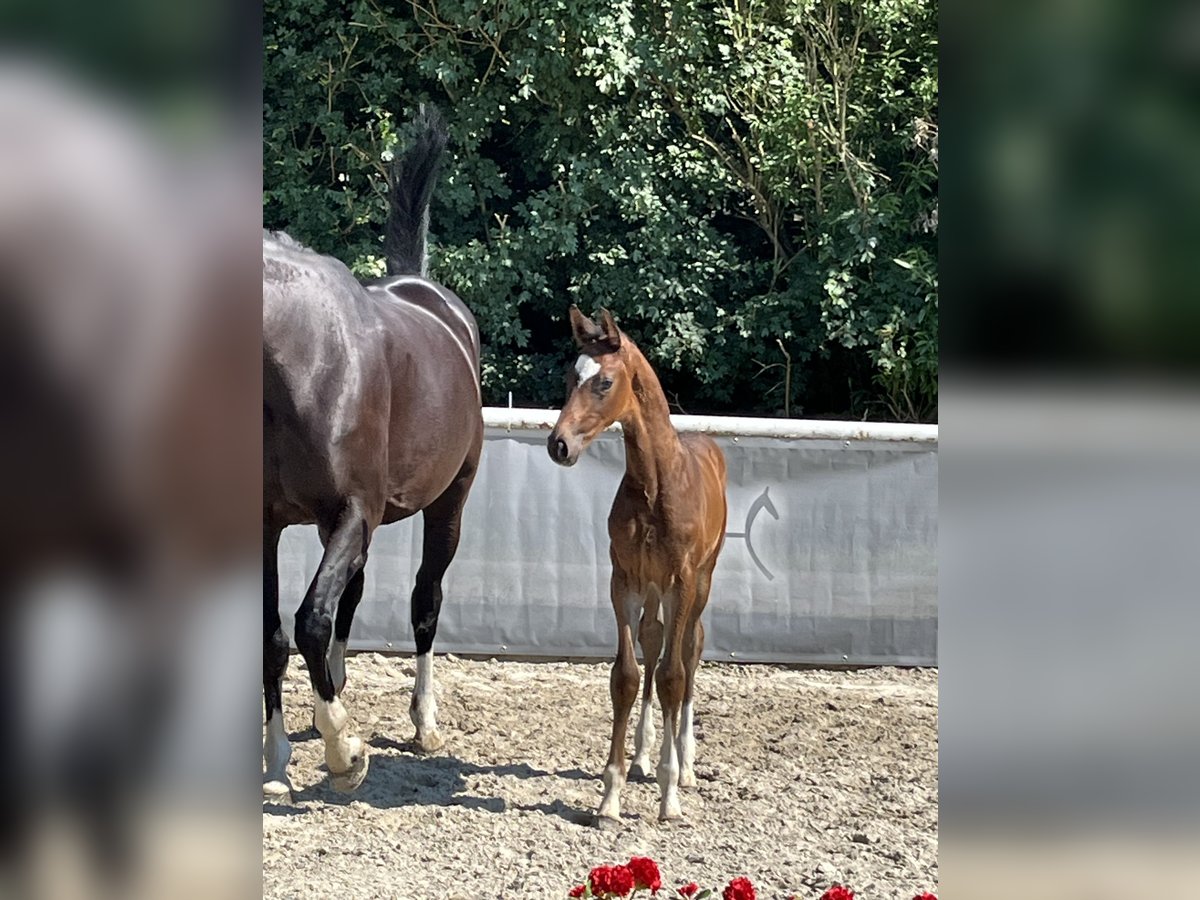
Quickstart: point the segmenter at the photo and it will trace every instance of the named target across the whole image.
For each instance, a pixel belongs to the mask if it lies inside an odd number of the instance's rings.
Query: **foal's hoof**
[[[678,786],[681,788],[694,788],[697,783],[696,777],[694,771],[690,770],[685,770],[680,772],[678,779]]]
[[[630,766],[627,776],[627,781],[645,782],[651,780],[650,770],[650,766],[648,761],[635,760]]]
[[[678,800],[672,798],[660,804],[660,810],[658,820],[660,824],[676,821],[682,819],[682,813]]]
[[[593,818],[593,826],[599,830],[609,832],[613,832],[619,830],[621,826],[620,820],[616,818],[597,814]]]
[[[435,728],[424,733],[417,733],[414,739],[415,744],[419,750],[426,753],[430,753],[438,751],[444,748],[446,743],[439,730]]]

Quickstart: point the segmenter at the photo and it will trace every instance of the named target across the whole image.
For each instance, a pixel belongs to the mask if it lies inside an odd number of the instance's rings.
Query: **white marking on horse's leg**
[[[334,640],[331,644],[328,656],[328,664],[335,693],[340,696],[344,688],[346,680],[345,657],[347,642]]]
[[[609,764],[605,769],[602,777],[605,793],[597,814],[600,819],[607,819],[620,820],[620,793],[625,783],[625,773],[618,767]]]
[[[656,739],[656,731],[653,719],[653,687],[643,698],[639,719],[635,736],[635,747],[634,758],[630,767],[631,775],[636,770],[643,775],[649,774],[651,770],[650,759],[650,751]]]
[[[695,743],[693,727],[693,702],[689,700],[683,704],[682,709],[678,746],[680,761],[680,769],[678,783],[680,787],[694,787],[696,783],[694,768],[695,754]]]
[[[440,749],[446,744],[440,733],[436,722],[437,706],[434,692],[433,669],[433,655],[431,651],[416,657],[416,674],[410,710],[410,717],[416,729],[416,742],[424,751],[431,752]]]
[[[351,790],[365,777],[367,753],[365,744],[354,732],[354,727],[340,699],[336,697],[328,703],[318,697],[315,704],[314,722],[325,743],[325,760],[330,772],[337,776],[344,776],[341,786]]]
[[[659,821],[681,818],[681,809],[678,795],[679,763],[677,752],[677,723],[671,714],[664,710],[664,732],[660,760],[657,770],[658,782],[660,790],[660,804]]]
[[[275,710],[267,723],[264,744],[265,775],[263,785],[263,796],[272,798],[288,795],[292,788],[286,772],[291,756],[291,748],[284,721],[282,710]]]
[[[575,368],[578,378],[580,384],[599,373],[601,366],[591,357],[585,354],[578,357]]]

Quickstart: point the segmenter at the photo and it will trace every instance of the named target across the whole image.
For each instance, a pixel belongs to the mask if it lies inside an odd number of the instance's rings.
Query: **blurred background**
[[[258,711],[257,686],[260,458],[260,261],[260,10],[252,3],[74,3],[51,0],[0,7],[0,476],[0,663],[6,701],[0,743],[0,892],[5,896],[222,896],[254,892],[258,881]]]
[[[485,404],[548,407],[562,402],[564,364],[572,354],[566,309],[608,307],[653,362],[675,412],[936,422],[938,342],[938,66],[937,5],[929,0],[777,0],[663,2],[530,0],[480,4],[450,0],[390,4],[366,0],[267,0],[264,30],[264,222],[348,263],[359,275],[381,275],[386,160],[419,103],[436,103],[451,126],[449,155],[430,215],[432,275],[460,294],[481,323]]]
[[[455,147],[433,215],[435,269],[475,307],[488,335],[488,402],[556,403],[564,336],[552,324],[567,301],[610,306],[651,349],[679,409],[933,420],[948,409],[941,555],[943,879],[950,897],[1192,895],[1200,888],[1195,865],[1200,707],[1194,702],[1199,479],[1196,364],[1199,15],[1186,3],[734,4],[717,21],[714,7],[641,5],[490,7],[311,3],[273,5],[265,36],[256,4],[8,3],[0,14],[0,494],[3,667],[11,697],[0,761],[5,888],[95,892],[94,869],[114,879],[165,874],[173,893],[253,890],[257,869],[257,521],[259,304],[253,241],[262,219],[367,272],[377,270],[382,158],[417,101],[438,102],[453,124]],[[943,47],[949,110],[949,179],[941,191],[938,75]],[[133,853],[117,825],[167,821],[156,853]],[[948,274],[953,300],[944,342],[938,333],[938,269]],[[866,22],[856,63],[838,56]],[[204,828],[214,811],[245,830]],[[941,240],[940,195],[952,227]]]
[[[942,890],[953,897],[1111,897],[1157,891],[1182,897],[1200,894],[1195,848],[1200,814],[1200,707],[1195,703],[1200,476],[1197,363],[1200,140],[1195,91],[1200,68],[1200,16],[1194,3],[944,3],[941,14],[946,158],[941,266],[951,299],[941,346],[942,441],[939,612]]]

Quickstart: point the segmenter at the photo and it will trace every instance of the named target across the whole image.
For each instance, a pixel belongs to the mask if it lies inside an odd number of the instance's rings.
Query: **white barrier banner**
[[[823,664],[937,665],[937,430],[935,426],[871,426],[866,424],[678,417],[679,428],[712,432],[726,456],[729,471],[727,535],[704,616],[707,659]],[[617,631],[610,602],[607,515],[625,467],[620,432],[602,433],[570,470],[553,464],[546,451],[547,424],[556,414],[521,410],[486,410],[487,434],[480,471],[465,508],[460,548],[446,576],[435,652],[580,658],[613,656]],[[418,517],[377,530],[370,548],[363,595],[351,636],[352,649],[413,651],[409,598],[420,559],[421,523]],[[322,553],[314,527],[285,530],[280,546],[280,598],[286,631]]]

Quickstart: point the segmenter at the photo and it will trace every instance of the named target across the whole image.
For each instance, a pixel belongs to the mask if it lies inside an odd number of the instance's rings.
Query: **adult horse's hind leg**
[[[411,616],[416,647],[416,674],[410,710],[410,717],[416,730],[415,741],[422,751],[433,752],[446,745],[436,722],[437,705],[434,694],[432,645],[435,638],[442,600],[442,578],[454,556],[459,542],[462,510],[475,475],[477,461],[469,461],[458,478],[431,504],[423,511],[423,537],[422,562],[417,574],[411,600]]]
[[[278,581],[277,562],[279,530],[264,528],[263,542],[263,673],[266,732],[264,743],[265,775],[263,785],[263,797],[274,798],[289,796],[291,788],[286,771],[291,752],[282,712],[282,683],[289,656],[289,643],[283,631],[278,610]]]
[[[629,778],[647,778],[651,772],[650,753],[656,739],[653,715],[654,678],[662,648],[663,638],[663,625],[661,620],[659,603],[648,603],[642,614],[639,630],[639,643],[642,649],[645,669],[642,704],[635,737],[635,752],[629,771]]]
[[[306,661],[315,695],[315,724],[325,743],[325,758],[337,789],[352,790],[366,777],[367,755],[364,743],[354,732],[354,727],[341,701],[336,695],[328,663],[328,656],[335,606],[353,576],[361,569],[365,558],[370,529],[357,502],[351,499],[332,529],[318,570],[296,615],[296,643]]]
[[[340,697],[346,683],[345,654],[355,612],[361,600],[364,586],[365,560],[364,565],[351,578],[338,603],[335,623],[334,638],[328,657],[330,670],[336,694]]]

